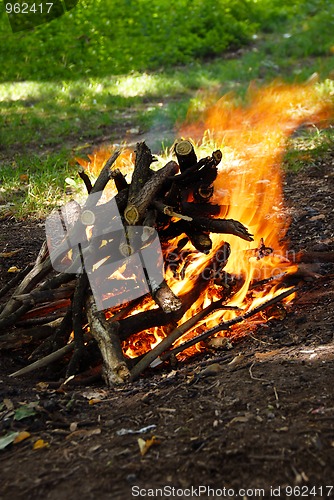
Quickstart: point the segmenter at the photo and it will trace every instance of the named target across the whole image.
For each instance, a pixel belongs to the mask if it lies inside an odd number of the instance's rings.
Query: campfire
[[[271,319],[283,319],[286,309],[299,290],[292,279],[300,274],[299,263],[306,255],[293,253],[285,239],[289,221],[282,194],[281,165],[287,137],[303,124],[323,122],[329,118],[330,106],[312,86],[274,85],[260,91],[251,90],[247,107],[237,107],[229,97],[223,98],[195,124],[187,123],[180,131],[180,138],[164,156],[154,156],[146,142],[137,143],[135,150],[113,148],[110,158],[101,150],[87,160],[79,159],[81,177],[85,186],[86,200],[80,204],[73,199],[46,219],[46,239],[34,264],[23,270],[0,292],[0,297],[12,293],[0,313],[1,345],[8,347],[34,346],[29,358],[30,364],[12,375],[17,376],[47,365],[58,363],[60,378],[68,380],[87,370],[91,373],[102,368],[102,376],[109,386],[137,379],[145,369],[176,359],[182,360],[218,345],[221,338],[237,338],[255,329],[257,325]]]

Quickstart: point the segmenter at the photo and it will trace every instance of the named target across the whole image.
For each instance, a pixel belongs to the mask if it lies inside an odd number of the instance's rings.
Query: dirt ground
[[[10,444],[0,452],[0,499],[127,499],[137,497],[166,498],[311,498],[316,499],[334,497],[334,306],[333,263],[318,265],[317,272],[321,277],[302,282],[302,289],[284,321],[273,320],[257,329],[254,334],[234,343],[231,349],[212,351],[183,365],[148,373],[137,382],[119,389],[108,390],[102,382],[58,391],[39,382],[47,382],[42,371],[20,379],[12,379],[7,376],[26,363],[23,351],[6,351],[2,353],[0,379],[0,437],[11,431],[29,431],[30,437],[17,444]],[[285,193],[292,219],[289,235],[291,248],[323,251],[334,250],[334,152],[296,174],[290,174],[285,180]],[[19,267],[35,258],[44,236],[43,222],[6,219],[1,221],[0,252],[8,252],[20,248],[24,250],[9,258],[0,258],[2,286],[8,279],[9,266]],[[33,415],[16,421],[17,409],[33,402]],[[147,440],[156,438],[145,455],[141,456],[138,440]],[[39,439],[43,447],[32,449]]]

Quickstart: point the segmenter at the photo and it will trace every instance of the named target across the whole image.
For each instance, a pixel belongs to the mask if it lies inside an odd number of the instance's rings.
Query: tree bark
[[[90,327],[90,332],[97,342],[103,358],[103,378],[108,386],[121,385],[130,379],[130,373],[122,353],[120,341],[118,334],[119,326],[119,322],[107,322],[104,316],[104,313],[97,311],[94,299],[91,294],[86,301],[86,311]]]
[[[145,142],[139,142],[136,146],[136,156],[134,169],[130,186],[129,191],[129,203],[133,200],[149,179],[154,172],[150,169],[150,166],[155,159],[152,155],[150,150]]]
[[[142,221],[146,213],[147,209],[157,194],[164,185],[170,176],[175,175],[178,170],[177,162],[171,161],[159,170],[148,180],[135,197],[130,200],[124,212],[124,216],[128,225],[136,225]]]
[[[177,157],[181,172],[183,172],[187,169],[197,164],[197,157],[193,146],[190,142],[186,140],[182,140],[175,145],[175,153]]]

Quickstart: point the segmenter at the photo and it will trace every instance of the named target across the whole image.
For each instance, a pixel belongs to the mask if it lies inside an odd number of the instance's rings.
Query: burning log
[[[163,239],[167,238],[168,239],[178,236],[185,233],[191,241],[194,233],[206,234],[210,233],[227,234],[232,234],[241,238],[247,241],[253,241],[253,238],[244,225],[239,222],[232,219],[216,219],[200,217],[193,217],[191,224],[187,223],[183,221],[179,221],[169,226],[162,235]],[[209,244],[208,242],[206,248],[210,250]],[[194,243],[195,248],[197,248],[195,242]],[[199,246],[202,246],[201,242]]]
[[[15,286],[20,283],[25,276],[32,270],[33,266],[32,264],[31,264],[27,266],[22,270],[15,275],[0,291],[0,298],[6,296],[9,291]],[[0,311],[1,313],[1,308]]]
[[[181,212],[187,215],[192,218],[197,217],[215,217],[219,216],[221,209],[220,205],[215,205],[208,203],[192,203],[184,201],[181,206]]]
[[[208,254],[212,248],[212,242],[208,234],[204,232],[192,227],[189,225],[187,225],[184,231],[187,235],[193,246],[200,252],[205,253],[203,254]]]
[[[90,193],[102,193],[109,180],[112,178],[112,172],[111,168],[117,159],[120,154],[120,151],[116,151],[108,160],[102,169]],[[97,201],[93,197],[89,197],[83,208],[93,208]],[[94,200],[94,205],[91,206],[91,201]]]
[[[75,373],[81,357],[83,356],[83,352],[85,348],[84,342],[83,325],[85,315],[84,312],[84,302],[88,285],[88,281],[87,274],[84,273],[78,277],[75,290],[73,295],[72,306],[72,322],[74,339],[75,349],[74,353],[71,359],[66,372],[66,378]]]
[[[193,222],[194,226],[204,231],[215,233],[224,234],[232,234],[241,238],[247,241],[253,241],[253,237],[249,233],[247,229],[244,225],[239,222],[232,219],[209,219],[201,217],[193,218]]]
[[[174,312],[178,310],[182,307],[182,303],[180,299],[174,294],[165,281],[164,281],[156,287],[157,288],[152,287],[152,295],[155,301],[161,308],[166,314]]]
[[[133,335],[147,329],[157,326],[165,326],[173,322],[180,320],[182,317],[191,306],[200,296],[204,292],[208,285],[208,280],[201,274],[194,283],[190,291],[180,297],[181,303],[181,307],[177,310],[171,311],[169,314],[160,309],[156,309],[140,312],[137,314],[129,316],[120,321],[119,336],[122,341],[127,339]]]
[[[75,347],[74,343],[68,344],[69,339],[70,335],[73,330],[73,322],[72,303],[67,310],[65,315],[56,326],[51,335],[41,344],[35,349],[29,357],[29,361],[36,361],[42,357],[50,354],[54,351],[59,349],[67,345],[71,345],[73,349]]]
[[[213,302],[208,306],[180,326],[176,328],[154,348],[141,359],[134,367],[131,372],[131,381],[136,380],[141,373],[159,356],[165,351],[177,340],[200,321],[214,311],[220,308],[225,309],[239,309],[223,305],[223,299],[220,300]]]
[[[14,324],[30,307],[15,299],[15,296],[28,293],[46,277],[53,269],[50,256],[43,258],[39,255],[32,270],[24,278],[14,293],[13,297],[9,300],[0,315],[0,329]],[[110,170],[111,167],[119,155],[117,150],[106,163],[99,175],[91,191],[91,194],[102,192],[111,177]],[[77,221],[69,232],[64,241],[57,250],[59,257],[68,251],[68,239],[78,237],[78,233],[82,230],[82,224]],[[96,198],[88,198],[84,206],[82,211],[92,209],[98,201]],[[43,243],[42,250],[46,247]]]
[[[210,337],[221,331],[230,329],[230,327],[238,323],[242,322],[281,301],[285,298],[291,295],[300,289],[298,287],[293,287],[266,301],[262,304],[247,311],[247,312],[228,321],[224,321],[215,326],[203,333],[198,335],[191,339],[185,342],[179,346],[167,352],[162,356],[160,357],[161,361],[165,361],[172,356],[177,354],[200,342],[206,340]]]

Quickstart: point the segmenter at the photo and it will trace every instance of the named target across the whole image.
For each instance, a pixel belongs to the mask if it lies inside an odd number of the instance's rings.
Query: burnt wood
[[[136,156],[134,169],[130,186],[129,191],[129,202],[136,197],[136,196],[151,176],[153,172],[150,168],[152,162],[156,160],[152,155],[150,150],[145,142],[139,142],[136,146]]]
[[[169,177],[175,175],[178,171],[179,168],[176,162],[171,161],[162,168],[154,173],[154,175],[148,180],[135,197],[131,199],[124,211],[124,215],[126,222],[130,225],[134,225],[139,223],[145,218],[146,211],[151,203],[155,198],[157,194],[167,181]]]
[[[197,157],[193,146],[190,141],[186,140],[182,140],[176,144],[174,150],[180,167],[180,171],[183,172],[187,169],[197,164]]]

